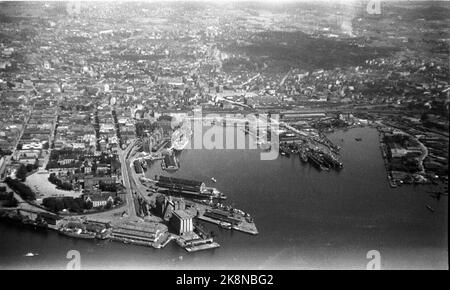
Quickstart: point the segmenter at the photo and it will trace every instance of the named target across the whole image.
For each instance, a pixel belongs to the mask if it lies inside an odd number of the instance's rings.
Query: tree
[[[38,169],[39,167],[39,159],[37,158],[36,157],[35,162],[33,165],[33,169]]]
[[[118,205],[122,203],[122,199],[118,196],[117,195],[114,199],[114,205]]]
[[[64,202],[62,199],[58,198],[59,199],[56,199],[55,211],[57,212],[61,211],[65,209]]]
[[[69,197],[67,196],[62,198],[64,206],[64,208],[69,209],[73,206],[73,197]]]
[[[75,208],[78,208],[78,213],[83,212],[83,210],[85,206],[84,202],[82,198],[75,198],[75,200],[74,198]]]
[[[117,185],[114,183],[106,183],[101,181],[100,180],[99,185],[100,190],[105,191],[113,192],[117,192]]]
[[[89,210],[92,209],[93,205],[92,201],[89,201],[89,200],[85,202],[85,208]]]
[[[23,199],[28,200],[34,200],[36,199],[33,190],[26,185],[17,180],[6,177],[4,181],[8,186],[20,195]]]
[[[21,164],[16,173],[16,178],[22,181],[23,183],[26,179],[26,178],[28,171],[25,165],[23,164]]]
[[[73,188],[72,189],[72,184],[68,182],[63,182],[60,184],[60,188],[63,190],[72,190]]]
[[[52,197],[48,197],[50,198],[44,198],[43,201],[43,205],[51,211],[56,212],[56,199]]]
[[[29,172],[33,171],[34,168],[32,164],[27,164],[26,166],[27,172]]]
[[[54,212],[58,212],[63,210],[65,207],[66,209],[65,204],[64,199],[63,199],[56,197],[51,197],[47,198],[44,198],[43,203],[44,206],[50,210]]]
[[[2,203],[0,203],[0,205],[3,205],[3,207],[17,207],[18,203],[17,199],[15,199],[12,192],[8,192],[5,194],[0,195],[0,201],[2,201]]]
[[[105,206],[105,209],[111,209],[113,205],[113,202],[110,200],[108,200]]]
[[[13,197],[9,200],[8,200],[6,204],[3,205],[6,207],[16,207],[18,206],[18,202],[16,198]]]

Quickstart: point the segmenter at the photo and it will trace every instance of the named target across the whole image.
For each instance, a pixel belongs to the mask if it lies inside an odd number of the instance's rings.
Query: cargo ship
[[[308,162],[308,158],[306,150],[302,149],[300,150],[299,151],[299,158],[303,163],[307,163]]]
[[[279,149],[279,153],[284,156],[289,157],[290,157],[290,153],[291,153],[287,146],[285,145],[280,145]]]
[[[74,238],[89,239],[96,239],[96,235],[95,234],[85,233],[80,229],[76,230],[78,231],[74,231],[67,229],[63,228],[58,231],[58,233],[59,233],[66,236]]]
[[[163,160],[161,164],[162,169],[166,171],[174,171],[178,170],[180,165],[179,162],[179,161],[175,155],[176,154],[165,154]]]
[[[314,153],[309,153],[308,156],[308,161],[315,167],[319,170],[321,171],[323,170],[327,170],[330,168],[328,168],[323,165],[323,162],[319,155],[318,155]]]
[[[331,167],[338,168],[342,168],[343,166],[342,162],[341,162],[332,156],[327,154],[323,154],[322,156],[324,161]]]
[[[232,228],[232,224],[228,222],[221,221],[220,223],[219,221],[219,226],[222,228],[229,230],[233,229]]]
[[[322,165],[327,168],[330,168],[335,166],[333,159],[328,155],[326,154],[321,154],[319,155],[322,161]]]

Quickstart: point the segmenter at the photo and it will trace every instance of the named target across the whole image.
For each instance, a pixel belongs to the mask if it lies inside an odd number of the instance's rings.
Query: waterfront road
[[[130,167],[129,168],[128,160],[127,158],[130,151],[134,146],[134,142],[133,142],[124,150],[120,150],[118,153],[119,158],[121,165],[121,173],[124,187],[126,188],[126,193],[127,191],[126,198],[127,206],[129,210],[129,213],[128,213],[130,217],[136,217],[137,215],[134,199],[128,171]]]

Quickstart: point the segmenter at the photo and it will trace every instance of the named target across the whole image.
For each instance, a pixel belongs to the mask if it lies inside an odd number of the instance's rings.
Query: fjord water
[[[448,268],[448,200],[446,196],[437,201],[429,195],[430,186],[404,186],[394,189],[389,187],[380,150],[377,130],[369,128],[357,128],[333,133],[328,137],[342,147],[341,151],[344,168],[339,172],[319,172],[311,166],[302,164],[298,157],[281,157],[272,161],[261,161],[259,150],[185,150],[180,155],[181,169],[172,176],[202,180],[226,193],[230,204],[252,214],[259,231],[257,236],[221,229],[214,225],[204,224],[217,234],[216,239],[221,245],[220,249],[189,254],[172,242],[164,249],[160,250],[111,242],[99,242],[69,239],[52,232],[36,232],[0,222],[0,268],[65,268],[68,261],[65,254],[70,250],[78,250],[81,255],[81,267],[85,269],[100,268],[196,269],[200,268],[213,269],[247,268],[256,269],[365,269],[368,262],[367,251],[374,250],[381,252],[381,269],[422,269]],[[34,257],[23,257],[28,252],[40,253]],[[426,209],[427,203],[434,208],[435,213]],[[363,137],[361,142],[355,141],[355,137]],[[215,177],[218,183],[213,183],[210,177]]]

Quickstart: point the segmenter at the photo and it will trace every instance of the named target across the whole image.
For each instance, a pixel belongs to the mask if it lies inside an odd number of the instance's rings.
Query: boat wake
[[[26,257],[32,257],[37,256],[40,254],[30,252],[24,255]]]

